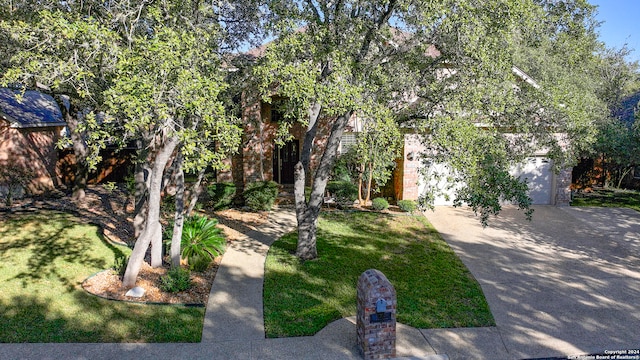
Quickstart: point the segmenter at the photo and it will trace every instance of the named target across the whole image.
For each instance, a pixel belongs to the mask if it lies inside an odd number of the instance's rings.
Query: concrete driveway
[[[598,353],[615,350],[640,349],[640,214],[630,209],[598,208],[559,208],[548,206],[536,206],[532,222],[527,221],[522,213],[513,208],[507,208],[497,217],[490,219],[489,227],[483,229],[471,210],[467,208],[437,207],[435,211],[427,211],[425,215],[463,261],[481,285],[497,324],[496,328],[421,330],[437,352],[447,354],[452,359],[515,359],[553,357]]]

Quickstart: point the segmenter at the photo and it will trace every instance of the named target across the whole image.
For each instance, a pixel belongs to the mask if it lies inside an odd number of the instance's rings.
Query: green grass
[[[264,290],[265,326],[267,337],[278,337],[312,335],[334,320],[356,314],[356,286],[359,276],[367,269],[374,268],[383,272],[395,287],[398,301],[397,321],[418,328],[493,326],[494,321],[479,284],[435,230],[420,216],[394,216],[371,213],[349,212],[332,212],[323,214],[320,219],[317,239],[319,259],[302,263],[294,256],[297,234],[290,234],[273,243],[267,257]]]
[[[596,189],[592,192],[588,193],[583,192],[575,194],[571,206],[587,206],[610,207],[625,207],[640,211],[640,192],[635,190],[607,189]]]
[[[15,342],[200,342],[205,308],[193,308],[137,304],[105,300],[86,293],[81,287],[82,281],[92,274],[112,266],[117,258],[128,255],[130,249],[105,242],[96,226],[82,224],[71,215],[55,212],[43,212],[38,214],[14,215],[0,221],[0,343]]]

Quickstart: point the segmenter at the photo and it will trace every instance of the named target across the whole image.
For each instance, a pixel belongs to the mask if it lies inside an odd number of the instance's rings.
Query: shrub
[[[226,245],[226,241],[221,230],[215,226],[219,223],[216,219],[210,219],[205,216],[194,215],[185,219],[181,241],[181,252],[182,258],[186,259],[191,267],[196,266],[195,263],[201,263],[208,259],[207,266],[216,257],[224,253]]]
[[[386,199],[382,198],[374,198],[372,202],[372,206],[374,210],[380,211],[388,209],[389,205],[389,204]]]
[[[124,178],[126,190],[129,196],[134,196],[136,191],[136,182],[135,175],[133,174],[129,174]]]
[[[8,164],[9,163],[0,165],[0,195],[4,197],[6,206],[12,206],[14,199],[23,196],[27,185],[34,176],[34,172],[30,169],[18,166],[14,163]]]
[[[245,204],[253,211],[269,211],[273,206],[278,194],[278,184],[272,181],[260,181],[247,184],[243,193]]]
[[[332,181],[328,183],[326,188],[329,193],[335,197],[336,201],[340,204],[353,203],[357,199],[358,195],[358,190],[356,185],[348,181]]]
[[[166,275],[162,276],[160,279],[160,289],[164,291],[173,293],[188,290],[192,285],[190,277],[190,271],[179,267],[174,267],[169,270]]]
[[[411,213],[417,210],[417,205],[415,201],[409,200],[399,200],[397,204],[400,209],[401,210],[405,212],[409,212]]]
[[[212,184],[207,187],[207,194],[211,201],[213,210],[219,210],[228,208],[232,206],[234,199],[236,195],[236,188],[235,184],[228,182],[223,182],[221,183],[216,183]]]
[[[209,266],[212,262],[212,260],[210,256],[200,256],[196,255],[191,257],[188,261],[189,269],[192,271],[199,272],[203,272],[207,270]]]
[[[114,264],[112,268],[118,275],[121,279],[123,278],[126,270],[127,264],[128,266],[129,257],[122,255],[115,258]]]
[[[102,185],[104,190],[107,191],[108,194],[113,194],[113,192],[117,189],[117,185],[115,182],[109,181],[111,182],[107,182]]]

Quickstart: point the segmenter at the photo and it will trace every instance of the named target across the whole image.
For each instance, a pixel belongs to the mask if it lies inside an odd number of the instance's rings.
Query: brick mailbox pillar
[[[365,359],[379,359],[394,358],[396,354],[396,293],[394,288],[383,273],[374,269],[368,269],[359,278],[357,286],[357,335],[359,348]]]

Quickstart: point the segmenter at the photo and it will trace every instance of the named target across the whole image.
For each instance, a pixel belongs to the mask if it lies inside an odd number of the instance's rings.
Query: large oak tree
[[[222,100],[222,93],[227,87],[222,56],[258,32],[260,20],[258,3],[252,0],[208,3],[197,1],[143,1],[2,2],[0,28],[3,50],[13,57],[0,61],[2,84],[43,89],[61,97],[61,108],[66,109],[68,126],[79,125],[72,132],[72,141],[85,147],[76,153],[79,164],[97,162],[98,150],[108,143],[119,144],[135,141],[139,146],[140,161],[139,194],[138,218],[144,220],[123,280],[125,287],[134,286],[138,271],[150,244],[152,266],[158,266],[163,262],[159,212],[163,180],[170,167],[179,180],[184,169],[194,171],[207,167],[220,168],[225,157],[237,147],[240,137],[240,128],[234,118],[228,115]],[[181,205],[176,212],[172,251],[172,264],[179,265],[182,211]],[[183,181],[178,181],[179,194],[184,185]]]
[[[306,127],[300,162],[295,169],[295,191],[298,232],[297,256],[306,260],[316,258],[316,225],[325,190],[343,131],[352,116],[365,112],[370,101],[391,107],[407,121],[405,125],[423,136],[423,141],[429,150],[430,161],[447,161],[453,181],[460,183],[454,202],[470,204],[485,224],[490,215],[499,212],[504,201],[514,202],[530,214],[526,183],[511,175],[508,168],[538,149],[544,148],[562,164],[568,147],[553,134],[569,134],[574,141],[583,141],[589,118],[581,118],[578,108],[565,103],[570,97],[546,89],[555,79],[543,79],[539,84],[513,74],[522,48],[536,48],[560,38],[572,43],[571,35],[577,34],[578,42],[591,35],[587,22],[592,8],[584,1],[490,0],[486,1],[464,0],[422,1],[418,0],[346,1],[305,0],[269,2],[275,23],[272,29],[276,38],[268,47],[255,71],[263,98],[266,102],[276,93],[285,99],[286,116],[303,123]],[[311,152],[322,118],[330,119],[327,131],[329,135],[316,168],[310,169]],[[310,198],[305,198],[304,185],[312,184]],[[592,94],[587,93],[585,97],[590,106]],[[554,15],[552,25],[547,22],[550,14]]]

